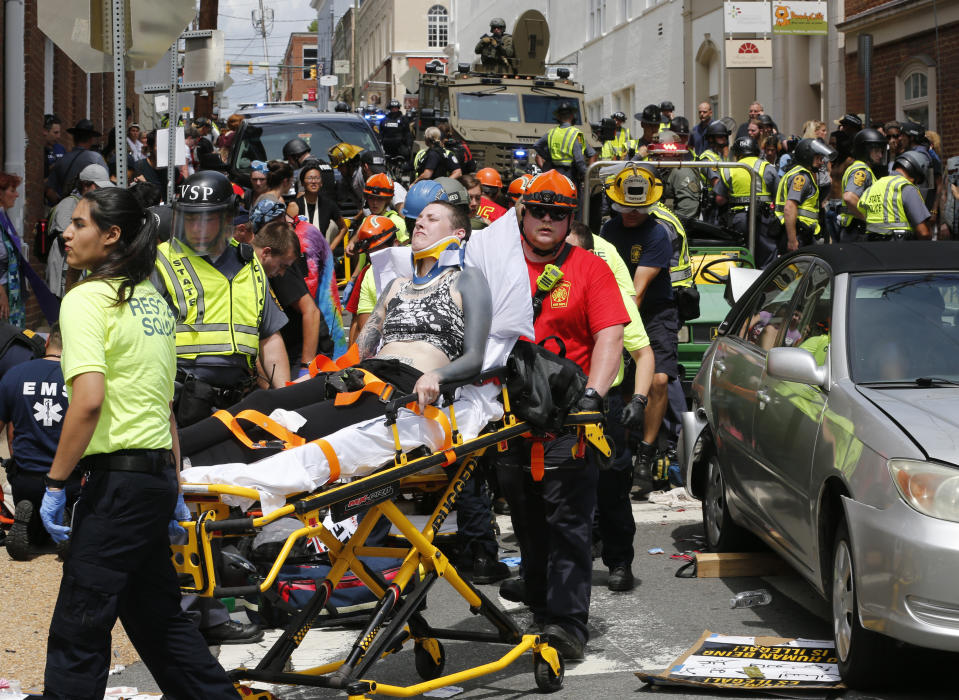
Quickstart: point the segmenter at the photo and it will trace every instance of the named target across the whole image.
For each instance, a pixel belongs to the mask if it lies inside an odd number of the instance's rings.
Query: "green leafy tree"
[[[316,33],[318,30],[318,21],[319,20],[315,19],[308,25],[307,31],[311,33]]]

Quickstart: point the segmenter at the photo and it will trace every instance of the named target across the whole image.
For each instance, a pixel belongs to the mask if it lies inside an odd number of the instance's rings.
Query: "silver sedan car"
[[[706,542],[713,551],[739,551],[756,535],[791,564],[830,602],[840,670],[848,686],[862,688],[883,683],[883,672],[893,668],[895,640],[942,650],[959,651],[959,243],[892,242],[812,247],[785,257],[760,275],[737,298],[693,383],[693,410],[683,415],[682,457],[689,494],[702,500]],[[736,284],[755,271],[736,270],[729,286],[735,295]]]

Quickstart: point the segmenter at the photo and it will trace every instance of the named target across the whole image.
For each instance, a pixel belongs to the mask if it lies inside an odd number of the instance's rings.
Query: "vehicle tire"
[[[535,654],[533,659],[534,669],[534,679],[539,690],[545,693],[551,693],[562,689],[564,681],[565,667],[562,655],[557,652],[559,663],[559,674],[555,675],[549,663],[539,654]]]
[[[702,507],[706,547],[713,552],[729,552],[755,548],[755,540],[748,532],[732,520],[727,503],[725,482],[719,462],[715,454],[711,454],[708,460]]]
[[[834,638],[839,672],[845,684],[852,689],[869,689],[886,687],[892,675],[891,671],[895,666],[895,642],[890,637],[863,628],[859,620],[858,599],[851,543],[846,523],[842,520],[837,529],[834,540],[831,575],[831,604]]]
[[[434,642],[437,645],[439,653],[439,661],[434,660],[433,656],[425,647],[422,643],[416,642],[414,649],[414,661],[416,672],[424,681],[433,680],[441,676],[444,670],[446,657],[444,648],[441,642],[437,640],[426,640]]]

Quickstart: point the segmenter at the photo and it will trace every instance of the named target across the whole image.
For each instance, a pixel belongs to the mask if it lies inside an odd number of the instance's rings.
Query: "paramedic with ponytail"
[[[78,202],[64,236],[67,263],[91,274],[64,297],[60,319],[63,338],[62,367],[70,398],[58,448],[48,475],[40,513],[44,525],[58,543],[70,537],[59,594],[49,627],[44,698],[98,698],[104,696],[110,662],[111,632],[118,618],[166,697],[237,698],[232,683],[210,654],[198,630],[180,610],[180,592],[169,552],[171,534],[189,514],[178,490],[176,430],[171,408],[176,358],[173,314],[149,281],[156,254],[157,235],[155,222],[126,190],[114,188],[89,192]],[[63,522],[65,501],[64,482],[76,466],[87,475],[70,522]]]

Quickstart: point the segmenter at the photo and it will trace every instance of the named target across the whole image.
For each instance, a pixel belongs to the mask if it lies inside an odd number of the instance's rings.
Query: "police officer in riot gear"
[[[626,115],[622,111],[618,111],[611,114],[611,119],[615,125],[611,138],[604,142],[600,157],[604,160],[612,160],[624,158],[629,156],[629,150],[633,144],[628,127],[624,126],[626,119]]]
[[[167,300],[177,318],[177,389],[174,405],[178,422],[182,427],[209,416],[214,409],[232,405],[254,386],[258,360],[266,378],[273,387],[283,387],[289,379],[289,364],[279,329],[288,321],[270,293],[265,270],[250,245],[237,243],[232,236],[238,200],[228,179],[221,172],[199,171],[183,182],[174,203],[173,239],[158,246],[156,269],[152,277],[154,284]]]
[[[781,226],[781,232],[778,242],[779,252],[796,251],[801,246],[811,245],[821,234],[819,219],[819,189],[815,174],[826,160],[833,161],[836,156],[836,151],[818,139],[804,138],[797,145],[793,154],[793,167],[780,179],[775,200],[775,214]]]
[[[728,143],[728,138],[731,132],[721,120],[714,120],[707,125],[703,133],[705,147],[703,151],[697,155],[696,160],[718,162],[723,160]],[[714,188],[719,178],[719,171],[710,167],[699,170],[703,188],[703,200],[701,211],[703,220],[709,223],[718,223],[719,209],[715,201]]]
[[[773,198],[778,185],[778,176],[774,167],[762,158],[759,146],[754,139],[748,136],[736,138],[731,148],[731,157],[739,162],[749,166],[759,177],[756,184],[755,193],[756,206],[752,213],[756,221],[757,242],[756,261],[758,266],[763,267],[775,257],[777,245],[770,228],[774,221],[772,209]],[[749,210],[752,175],[743,169],[735,168],[722,168],[719,172],[720,176],[714,187],[717,205],[725,210],[725,224],[748,237],[749,225]]]
[[[497,17],[490,20],[490,33],[483,35],[473,51],[480,56],[483,69],[486,72],[514,73],[515,55],[512,35],[505,33],[506,25],[504,19]]]
[[[660,122],[660,130],[670,128],[670,124],[672,120],[675,109],[675,104],[668,100],[666,100],[660,103],[659,107],[661,115]]]
[[[310,146],[301,138],[296,137],[287,142],[282,149],[283,156],[294,170],[297,171],[302,163],[306,160],[310,158]]]
[[[388,111],[381,123],[379,133],[381,142],[387,155],[391,157],[401,157],[408,162],[411,156],[412,134],[409,120],[402,114],[400,101],[392,100],[388,104]]]
[[[865,217],[866,241],[883,241],[913,239],[930,240],[931,234],[928,223],[931,215],[922,198],[920,190],[930,166],[926,155],[919,151],[912,150],[901,153],[893,162],[891,175],[879,179],[861,194],[857,207]]]
[[[857,132],[853,139],[852,153],[855,160],[847,166],[842,178],[843,198],[843,208],[839,216],[840,242],[856,242],[865,234],[865,218],[858,208],[858,204],[863,192],[871,186],[875,180],[882,177],[888,172],[887,167],[888,148],[886,138],[877,129],[867,128]]]

